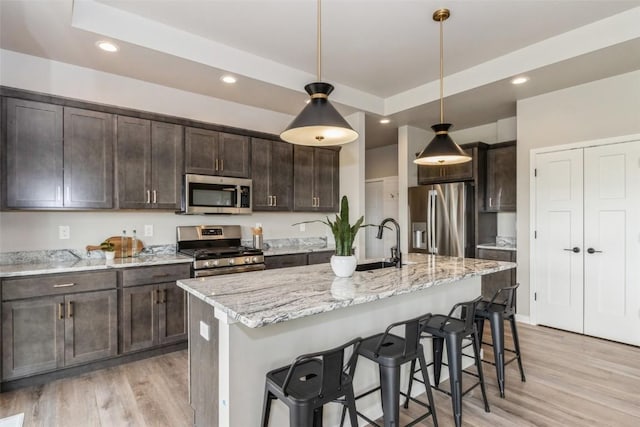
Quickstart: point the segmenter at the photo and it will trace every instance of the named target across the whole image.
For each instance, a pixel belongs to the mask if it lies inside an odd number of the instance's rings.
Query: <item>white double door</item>
[[[535,181],[536,191],[534,257],[533,265],[537,321],[541,324],[636,345],[640,345],[640,141],[537,154],[535,160],[536,176]]]

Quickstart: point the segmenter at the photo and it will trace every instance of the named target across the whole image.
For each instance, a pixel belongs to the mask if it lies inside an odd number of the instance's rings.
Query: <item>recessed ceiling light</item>
[[[115,44],[111,42],[107,41],[98,41],[97,43],[96,41],[96,46],[105,51],[110,52],[117,52],[120,48]]]
[[[529,79],[528,77],[522,76],[521,77],[517,77],[511,80],[511,83],[515,85],[518,85],[526,83]]]
[[[386,124],[390,123],[390,119],[386,118],[384,118],[379,121],[382,124]]]
[[[221,76],[221,81],[228,84],[232,84],[237,82],[237,79],[234,77],[230,75],[226,75],[222,77]]]

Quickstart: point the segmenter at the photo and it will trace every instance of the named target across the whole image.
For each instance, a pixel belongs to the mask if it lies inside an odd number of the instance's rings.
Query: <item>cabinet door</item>
[[[499,148],[491,149],[487,151],[487,181],[485,207],[489,211],[516,211],[516,145]]]
[[[113,174],[114,120],[113,115],[104,113],[73,108],[64,108],[64,206],[78,208],[113,208]]]
[[[6,110],[6,206],[12,208],[45,208],[62,206],[63,166],[63,108],[59,106],[15,99],[6,99]]]
[[[187,320],[186,297],[186,293],[173,282],[158,284],[159,294],[162,297],[158,306],[158,330],[159,344],[166,344],[174,342],[183,341],[187,339],[187,330],[188,324]]]
[[[156,285],[146,285],[144,286],[126,287],[122,289],[122,322],[121,326],[122,330],[122,352],[129,352],[144,349],[151,347],[158,342],[157,331],[157,315],[158,311],[156,307],[160,300],[158,293],[158,289]]]
[[[251,154],[252,168],[252,202],[253,210],[259,211],[262,210],[273,210],[273,196],[271,191],[272,159],[272,141],[260,139],[253,139],[251,144],[252,156]]]
[[[316,207],[316,211],[335,212],[339,210],[338,206],[339,202],[339,152],[334,150],[322,149],[316,148],[314,155],[314,180],[315,194],[317,198]]]
[[[152,194],[151,199],[153,207],[161,209],[179,209],[182,186],[182,180],[184,164],[183,130],[182,126],[167,123],[151,122],[151,163],[152,167],[151,188]]]
[[[310,252],[308,255],[308,263],[309,265],[325,263],[329,263],[331,258],[335,253],[334,249],[329,251]]]
[[[58,296],[6,302],[2,304],[2,379],[6,380],[57,369],[62,367],[64,363],[64,314],[63,297]]]
[[[65,331],[65,366],[80,364],[117,355],[117,290],[112,290],[68,295],[64,297],[66,308]]]
[[[442,166],[432,165],[418,165],[418,184],[428,184],[438,182],[442,179],[443,171]]]
[[[458,164],[443,166],[443,177],[448,181],[453,181],[470,180],[474,178],[473,170],[474,160],[467,162]],[[465,149],[464,151],[473,158],[474,154],[473,149]]]
[[[497,291],[502,288],[515,285],[516,269],[511,269],[482,276],[482,296],[488,299],[492,298]],[[487,259],[501,261],[515,261],[515,252],[511,251],[484,249],[478,249],[478,258],[483,259]]]
[[[266,269],[272,269],[301,266],[307,265],[307,253],[301,253],[299,254],[292,254],[269,256],[265,256],[265,265]]]
[[[293,207],[294,211],[310,211],[315,210],[315,198],[313,181],[314,177],[314,148],[310,147],[296,145],[293,149],[294,160],[293,164],[294,176],[294,194],[293,199],[294,205]]]
[[[250,141],[248,137],[244,136],[224,133],[219,133],[219,165],[218,174],[223,176],[249,178],[251,176],[250,159]]]
[[[274,210],[283,211],[289,211],[292,207],[293,179],[293,146],[288,143],[273,141],[271,155],[271,178],[270,182],[271,188],[271,193],[274,197]]]
[[[217,175],[219,167],[218,154],[218,141],[219,137],[218,132],[202,129],[187,127],[185,130],[185,173],[212,175]]]
[[[147,207],[151,200],[150,184],[151,172],[151,159],[150,150],[151,146],[150,135],[150,121],[118,115],[117,124],[117,170],[118,192],[118,204],[119,208],[141,209]]]

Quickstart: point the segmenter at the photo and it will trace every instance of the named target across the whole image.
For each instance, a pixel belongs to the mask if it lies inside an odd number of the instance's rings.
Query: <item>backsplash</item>
[[[87,259],[104,259],[104,253],[101,251],[92,251],[69,249],[61,249],[57,250],[47,250],[25,251],[8,252],[0,253],[0,265],[6,265],[25,264],[47,262],[69,262]],[[152,245],[144,248],[140,255],[161,255],[176,254],[176,244],[169,244],[167,245]]]

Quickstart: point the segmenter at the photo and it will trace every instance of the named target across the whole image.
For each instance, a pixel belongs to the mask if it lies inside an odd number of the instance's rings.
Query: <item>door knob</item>
[[[593,248],[588,248],[587,251],[590,254],[598,253],[602,253],[602,251],[596,250]]]
[[[570,251],[575,253],[579,253],[580,252],[580,248],[578,247],[574,247],[570,249],[562,249],[565,251]]]

